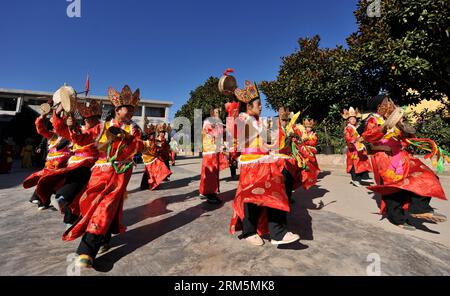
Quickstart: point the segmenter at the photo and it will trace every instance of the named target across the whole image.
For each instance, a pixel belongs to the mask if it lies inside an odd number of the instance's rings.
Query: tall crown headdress
[[[359,112],[358,108],[354,109],[353,107],[350,107],[349,110],[345,109],[343,110],[342,117],[345,119],[347,119],[351,117],[359,118],[361,117],[361,113]]]
[[[101,116],[102,114],[102,108],[100,103],[96,100],[92,100],[89,102],[78,102],[78,104],[77,109],[79,113],[83,118],[87,118],[95,116]]]
[[[108,97],[111,102],[114,106],[115,107],[127,106],[131,106],[136,107],[138,104],[140,100],[140,90],[138,89],[133,93],[128,85],[125,85],[122,89],[121,93],[117,92],[114,88],[110,87],[108,89]]]
[[[248,103],[255,99],[256,99],[260,97],[258,89],[255,83],[251,83],[250,81],[246,80],[245,83],[245,88],[243,89],[236,88],[234,92],[237,99],[242,102],[244,103]]]
[[[316,123],[317,122],[313,119],[306,119],[303,121],[303,125],[306,127],[310,127],[312,128]]]

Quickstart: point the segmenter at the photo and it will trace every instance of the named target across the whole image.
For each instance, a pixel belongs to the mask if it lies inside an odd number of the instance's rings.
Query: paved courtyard
[[[98,257],[94,270],[83,271],[81,275],[366,275],[368,266],[372,266],[372,259],[380,258],[381,275],[450,275],[450,233],[449,222],[438,224],[417,222],[418,231],[409,232],[396,228],[378,214],[377,198],[364,188],[356,188],[349,184],[350,177],[346,175],[341,165],[323,165],[318,185],[307,192],[301,189],[294,193],[295,203],[288,219],[289,229],[301,236],[300,242],[292,245],[277,247],[267,242],[263,247],[250,246],[227,232],[232,213],[231,204],[238,183],[230,179],[229,170],[221,172],[221,196],[225,203],[218,206],[206,204],[198,198],[199,173],[201,160],[197,158],[184,158],[177,161],[171,181],[163,184],[155,191],[140,191],[139,186],[143,169],[142,164],[136,168],[128,188],[129,196],[125,204],[123,220],[128,229],[125,234],[112,238],[112,250]],[[26,190],[21,187],[21,181],[32,172],[16,168],[10,175],[0,175],[0,275],[66,275],[71,269],[73,254],[79,242],[63,242],[60,237],[64,229],[61,216],[55,211],[49,210],[38,212],[36,206],[27,202],[34,189]],[[450,216],[450,203],[434,199],[431,205],[441,212]],[[450,177],[444,174],[441,179],[446,194],[450,197]],[[318,209],[318,204],[322,201],[325,207]]]

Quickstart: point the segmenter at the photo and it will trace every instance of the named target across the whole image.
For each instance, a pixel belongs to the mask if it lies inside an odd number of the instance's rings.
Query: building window
[[[148,117],[155,117],[164,118],[165,116],[165,108],[151,107],[147,107],[146,105],[145,110],[145,116]]]
[[[17,102],[17,98],[1,98],[0,101],[0,110],[10,111],[14,111],[16,110]]]
[[[102,119],[109,119],[109,117],[114,117],[114,106],[110,104],[103,104],[102,109]]]
[[[142,106],[136,106],[134,114],[134,116],[141,117],[142,115]]]

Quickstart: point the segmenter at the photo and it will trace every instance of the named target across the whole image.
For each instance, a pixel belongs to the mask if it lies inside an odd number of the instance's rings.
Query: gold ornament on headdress
[[[114,88],[110,87],[108,89],[108,97],[111,102],[114,106],[114,107],[129,106],[136,107],[138,104],[140,100],[140,90],[138,89],[133,93],[128,85],[125,85],[122,89],[121,93],[117,92]]]
[[[304,119],[303,124],[306,127],[311,127],[309,128],[315,127],[313,126],[317,123],[316,122],[314,119],[308,120],[310,119]]]
[[[101,116],[102,114],[102,108],[100,102],[96,100],[93,100],[89,102],[77,102],[77,109],[79,113],[83,118],[87,118],[95,116]]]
[[[345,109],[343,110],[342,117],[345,119],[347,119],[351,117],[359,118],[361,117],[361,113],[359,112],[358,108],[354,109],[353,107],[350,107],[349,110]]]
[[[245,83],[245,89],[242,89],[236,88],[234,92],[236,97],[239,101],[247,104],[251,101],[260,97],[258,89],[256,85],[256,84],[249,82],[251,81],[246,80]]]
[[[378,106],[377,113],[386,118],[388,118],[397,108],[397,107],[393,101],[390,98],[386,97],[385,97],[380,105]]]

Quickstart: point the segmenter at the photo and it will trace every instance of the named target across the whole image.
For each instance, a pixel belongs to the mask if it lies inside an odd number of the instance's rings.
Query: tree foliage
[[[190,97],[186,103],[176,112],[175,117],[186,117],[193,123],[195,109],[201,109],[203,118],[209,117],[211,108],[214,107],[218,107],[224,109],[224,104],[228,101],[227,97],[223,95],[219,92],[218,87],[219,78],[211,76],[205,81],[203,85],[199,86],[194,90],[190,92]],[[226,115],[225,112],[222,112],[222,120],[224,120]]]
[[[332,49],[319,47],[320,37],[317,35],[311,38],[300,38],[298,42],[300,47],[297,51],[290,55],[282,58],[282,64],[276,81],[265,81],[261,82],[261,88],[267,99],[268,105],[274,109],[287,105],[291,110],[302,111],[311,117],[320,121],[327,117],[333,105],[341,107],[351,104],[356,106],[365,101],[369,94],[361,86],[359,73],[355,71],[352,53],[341,46]]]
[[[417,102],[418,98],[438,99],[442,98],[442,94],[450,96],[450,6],[448,0],[382,0],[380,17],[370,17],[367,13],[367,7],[374,1],[360,0],[355,13],[359,31],[350,36],[347,40],[360,72],[364,74],[364,81],[373,88],[382,88],[388,91],[394,100],[402,104]],[[416,90],[418,94],[406,94],[409,88]]]

